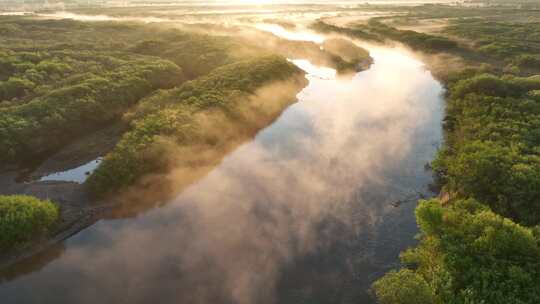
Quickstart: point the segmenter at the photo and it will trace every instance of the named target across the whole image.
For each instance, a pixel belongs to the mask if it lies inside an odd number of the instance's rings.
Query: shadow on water
[[[64,244],[60,243],[56,245],[51,247],[47,250],[39,253],[12,266],[4,269],[0,273],[0,283],[4,282],[8,282],[32,273],[41,271],[45,267],[50,263],[55,260],[60,258],[65,250]]]
[[[298,96],[298,103],[291,106],[271,125],[262,131],[251,141],[241,146],[225,157],[217,167],[162,208],[152,209],[133,218],[101,221],[64,242],[63,253],[53,262],[30,271],[21,268],[0,285],[2,303],[149,303],[281,303],[370,303],[368,286],[385,271],[396,265],[399,251],[414,243],[415,232],[414,203],[394,204],[397,200],[417,195],[429,196],[430,173],[424,170],[424,164],[431,159],[441,138],[442,88],[416,59],[402,50],[382,47],[370,47],[375,62],[371,68],[351,78],[342,79],[307,62],[298,65],[308,71],[309,84]]]

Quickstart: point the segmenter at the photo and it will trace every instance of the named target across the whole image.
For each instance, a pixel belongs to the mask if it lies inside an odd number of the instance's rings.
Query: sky
[[[30,11],[40,9],[49,9],[62,10],[72,8],[95,6],[106,7],[158,5],[187,5],[194,6],[204,5],[214,6],[257,5],[280,4],[316,4],[320,5],[329,4],[339,5],[372,4],[397,4],[404,3],[411,4],[434,3],[443,3],[456,2],[456,0],[359,0],[266,0],[0,0],[0,11],[10,12],[19,11]]]
[[[4,3],[29,4],[38,4],[46,2],[53,3],[63,2],[70,3],[85,3],[90,4],[95,3],[114,2],[118,3],[122,2],[129,3],[167,3],[190,4],[204,4],[208,3],[219,4],[269,4],[278,3],[282,4],[297,3],[329,4],[340,3],[364,3],[368,2],[379,3],[421,2],[456,2],[449,0],[337,0],[333,1],[325,0],[233,0],[226,1],[228,0],[137,0],[133,1],[127,0],[69,0],[64,1],[54,0],[0,0],[0,4]]]

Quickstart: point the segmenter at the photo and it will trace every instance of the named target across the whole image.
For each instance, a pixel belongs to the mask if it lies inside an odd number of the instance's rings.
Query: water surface
[[[298,102],[285,110],[279,119],[225,158],[219,166],[162,208],[153,209],[134,218],[101,221],[52,249],[51,258],[43,262],[43,258],[27,261],[0,284],[1,303],[241,303],[371,303],[367,289],[376,278],[397,264],[399,251],[414,243],[416,228],[413,212],[419,192],[427,194],[432,175],[424,170],[425,163],[431,160],[441,137],[442,87],[417,59],[401,49],[369,47],[375,62],[370,69],[348,78],[336,78],[335,72],[323,67],[315,67],[307,61],[295,61],[308,72],[309,85],[298,95]],[[397,206],[394,202],[407,199],[411,201]]]
[[[102,161],[101,157],[93,160],[87,163],[75,168],[59,172],[55,172],[47,175],[40,178],[39,181],[69,181],[79,183],[81,184],[85,182],[88,177],[99,165]]]

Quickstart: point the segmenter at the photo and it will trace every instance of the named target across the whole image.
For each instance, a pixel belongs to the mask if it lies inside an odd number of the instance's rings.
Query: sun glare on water
[[[271,4],[275,1],[269,0],[238,0],[234,2],[236,2],[240,4],[262,4],[260,5],[267,4]]]
[[[277,24],[271,24],[262,23],[255,25],[256,28],[263,31],[269,32],[277,36],[288,40],[299,41],[309,41],[314,42],[319,44],[325,41],[324,36],[314,33],[307,31],[298,32],[296,31],[290,31]]]

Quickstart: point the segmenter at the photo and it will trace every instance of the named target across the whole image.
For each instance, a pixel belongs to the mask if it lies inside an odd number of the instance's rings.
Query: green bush
[[[480,74],[468,79],[464,79],[456,83],[451,89],[452,97],[455,98],[462,98],[466,95],[472,93],[485,95],[492,96],[505,96],[509,95],[513,93],[520,93],[515,91],[519,88],[510,87],[511,84],[503,80],[496,76],[489,74]]]
[[[56,223],[59,217],[59,211],[57,206],[49,200],[42,201],[34,197],[22,195],[14,195],[10,196],[0,196],[0,249],[7,249],[22,245],[34,238],[48,232],[51,227]]]
[[[514,60],[515,64],[521,68],[527,68],[540,69],[540,55],[536,54],[535,55],[527,54],[517,56]]]
[[[422,276],[419,275],[408,269],[403,269],[397,272],[393,271],[388,273],[382,278],[376,282],[373,286],[375,293],[380,304],[434,304],[434,296],[429,286]]]
[[[24,78],[11,77],[6,81],[0,82],[0,101],[5,100],[10,100],[17,97],[22,97],[34,88],[35,84],[31,81]]]

